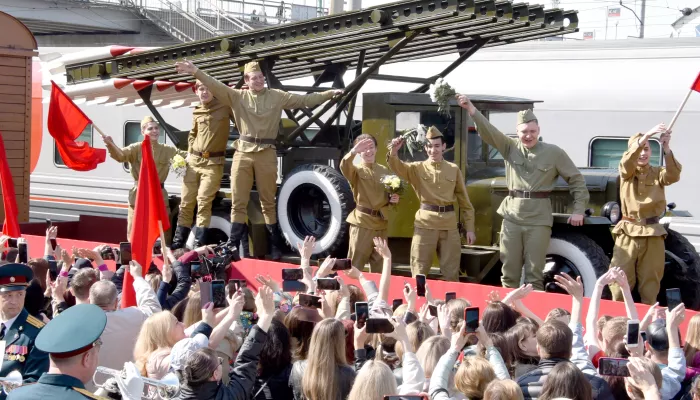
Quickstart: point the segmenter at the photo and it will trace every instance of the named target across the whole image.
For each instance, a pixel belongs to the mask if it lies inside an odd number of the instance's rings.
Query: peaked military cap
[[[428,130],[426,134],[426,138],[429,139],[436,139],[442,137],[443,137],[443,135],[435,126],[431,126]]]
[[[98,306],[91,304],[78,304],[61,313],[43,327],[36,339],[35,344],[38,349],[47,353],[56,358],[69,358],[83,353],[95,347],[106,326],[107,320],[105,312]]]
[[[33,278],[33,272],[31,268],[25,264],[13,263],[0,266],[0,292],[5,292],[25,290]]]
[[[258,62],[257,61],[253,61],[248,63],[247,63],[244,68],[244,73],[257,72],[262,72],[262,71]]]
[[[521,111],[518,113],[517,120],[517,124],[515,125],[518,125],[526,123],[533,121],[537,121],[537,118],[531,108],[527,110]]]

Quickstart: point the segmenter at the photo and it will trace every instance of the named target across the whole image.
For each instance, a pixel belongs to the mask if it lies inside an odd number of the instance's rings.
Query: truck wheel
[[[214,244],[216,245],[223,241],[227,241],[230,230],[230,221],[226,218],[218,216],[212,215],[209,226],[209,231],[207,235],[207,244]],[[186,243],[187,248],[193,249],[195,239],[194,232],[191,231]]]
[[[321,256],[329,255],[344,244],[347,239],[349,225],[346,221],[348,215],[355,207],[353,196],[348,182],[338,171],[328,166],[317,164],[305,164],[297,167],[288,173],[281,185],[278,197],[278,222],[282,233],[292,249],[297,250],[297,244],[303,243],[305,236],[313,236],[317,239],[313,254]]]
[[[583,284],[584,295],[590,298],[598,278],[608,270],[610,261],[601,247],[590,238],[580,233],[566,232],[553,232],[547,252],[547,259],[544,274],[545,291],[564,293],[555,283],[554,276],[564,272],[575,278],[580,276]]]
[[[681,293],[682,299],[686,307],[690,309],[696,310],[700,309],[700,294],[697,289],[700,285],[700,258],[694,247],[684,236],[673,230],[667,229],[668,234],[665,240],[666,255],[664,276],[662,280],[658,298],[660,305],[666,306],[666,295],[665,290],[669,288],[679,288]]]

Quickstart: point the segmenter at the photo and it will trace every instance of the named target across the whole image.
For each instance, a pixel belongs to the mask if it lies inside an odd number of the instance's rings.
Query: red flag
[[[164,231],[170,228],[168,216],[165,208],[160,181],[152,154],[150,139],[146,138],[142,143],[142,158],[136,195],[130,240],[132,251],[132,259],[138,262],[143,268],[144,276],[151,263],[153,246],[160,234],[159,221]],[[126,272],[123,284],[122,295],[122,308],[136,306],[136,298],[131,275]]]
[[[699,73],[696,79],[691,88],[691,89],[695,91],[700,92],[700,75]]]
[[[0,181],[3,199],[5,218],[4,224],[2,230],[2,234],[15,238],[20,237],[20,232],[18,220],[18,211],[13,181],[10,168],[8,163],[3,139],[0,133]]]
[[[66,166],[77,171],[87,171],[95,169],[97,165],[105,161],[107,150],[91,148],[86,142],[79,142],[75,141],[91,121],[52,80],[52,88],[47,125],[49,132],[56,142],[57,148]]]

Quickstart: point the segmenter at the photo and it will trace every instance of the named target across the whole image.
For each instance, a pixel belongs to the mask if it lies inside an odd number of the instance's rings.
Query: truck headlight
[[[616,224],[620,221],[621,217],[621,213],[620,206],[617,202],[608,202],[603,206],[602,211],[602,216],[606,217],[613,223],[611,224]]]

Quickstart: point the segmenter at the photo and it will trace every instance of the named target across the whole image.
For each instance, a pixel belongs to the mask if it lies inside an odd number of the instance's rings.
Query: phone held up
[[[416,276],[417,296],[420,297],[425,297],[426,291],[426,276],[421,274],[417,274]]]
[[[629,377],[628,363],[628,359],[614,358],[610,358],[604,357],[599,359],[599,375],[610,376]]]
[[[479,307],[470,307],[464,310],[464,318],[466,326],[466,333],[474,333],[478,331],[479,325]]]
[[[639,345],[640,329],[640,322],[637,320],[628,320],[627,323],[627,346],[631,348],[635,348]]]
[[[666,290],[666,294],[667,304],[668,310],[671,311],[672,310],[682,302],[680,290],[679,288],[672,288]]]
[[[131,260],[132,262],[132,254],[131,243],[129,242],[120,242],[119,249],[120,256],[120,260],[119,264],[123,265],[127,265]]]

